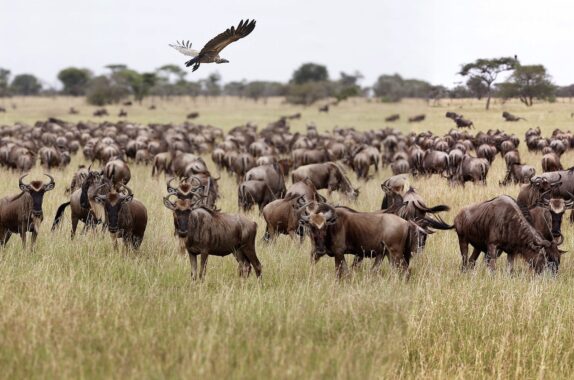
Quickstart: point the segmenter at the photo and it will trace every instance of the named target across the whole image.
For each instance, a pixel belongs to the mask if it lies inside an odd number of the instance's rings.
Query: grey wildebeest
[[[490,270],[494,270],[499,251],[506,252],[508,256],[509,269],[512,270],[515,256],[519,255],[525,259],[529,265],[536,273],[541,273],[547,266],[557,271],[560,260],[560,253],[556,244],[545,239],[528,221],[514,199],[508,196],[500,196],[491,200],[463,208],[454,219],[454,224],[458,237],[462,260],[462,270],[474,267],[475,263],[481,252],[485,252],[487,265]],[[472,245],[474,249],[472,255],[468,258],[468,244]]]
[[[464,186],[465,182],[470,181],[474,183],[481,183],[486,185],[486,180],[490,165],[486,159],[473,157],[466,154],[457,168],[453,171],[449,177],[449,183],[452,185],[459,184]]]
[[[352,187],[350,180],[346,176],[340,166],[332,162],[327,162],[325,163],[312,164],[299,167],[292,172],[292,182],[294,183],[309,178],[318,190],[323,189],[327,189],[329,194],[333,191],[342,191],[349,199],[353,200],[357,198],[359,194],[359,190]]]
[[[255,244],[257,224],[241,215],[224,213],[201,206],[195,206],[186,209],[188,213],[175,205],[165,203],[166,207],[173,210],[178,221],[179,228],[183,230],[187,226],[186,248],[189,255],[191,267],[191,276],[194,281],[197,277],[197,256],[201,255],[201,268],[199,272],[199,278],[204,278],[207,262],[209,255],[222,256],[233,254],[239,265],[239,276],[248,277],[252,266],[257,276],[261,277],[262,267],[256,255]]]
[[[133,193],[126,185],[122,186],[129,192],[126,195],[119,193],[114,190],[105,195],[95,195],[95,201],[103,205],[105,212],[106,222],[109,232],[111,233],[115,248],[117,249],[117,239],[121,238],[126,248],[138,249],[143,240],[147,224],[147,210],[141,202],[133,197]]]
[[[344,254],[354,254],[358,259],[353,263],[354,267],[359,264],[364,257],[374,257],[373,270],[378,268],[387,254],[392,265],[408,275],[410,258],[413,249],[412,243],[420,229],[413,222],[409,222],[393,214],[361,212],[356,211],[346,207],[334,207],[325,203],[313,203],[302,206],[299,212],[301,222],[307,225],[314,247],[313,261],[318,261],[324,254],[334,258],[337,276],[341,278],[349,273]]]
[[[13,233],[19,233],[24,247],[26,247],[26,235],[30,231],[33,246],[36,240],[43,217],[43,199],[46,192],[54,189],[55,183],[53,177],[45,174],[51,180],[47,183],[36,180],[26,184],[23,181],[27,174],[19,178],[19,186],[21,193],[14,196],[8,196],[0,199],[0,244],[5,245]]]

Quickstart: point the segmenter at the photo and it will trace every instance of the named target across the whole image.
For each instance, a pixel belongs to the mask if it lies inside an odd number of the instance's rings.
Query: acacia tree
[[[503,98],[519,98],[521,102],[528,106],[533,106],[533,99],[542,99],[547,100],[552,99],[555,95],[556,88],[552,82],[550,76],[543,65],[518,65],[508,81],[500,85],[500,93]]]
[[[501,58],[485,59],[481,58],[471,63],[464,64],[458,74],[468,78],[469,82],[471,80],[475,81],[480,80],[486,87],[486,92],[485,96],[487,97],[486,106],[486,110],[488,110],[490,105],[492,88],[499,75],[504,72],[512,70],[516,67],[518,60],[514,57],[499,57]]]
[[[58,79],[62,82],[63,86],[62,92],[68,95],[77,96],[84,95],[86,90],[87,85],[92,76],[90,71],[86,69],[82,69],[74,67],[68,67],[68,68],[61,70],[58,75]]]
[[[22,74],[15,76],[10,86],[12,92],[17,95],[22,95],[26,96],[31,95],[37,95],[40,91],[42,87],[39,81],[34,75],[30,74]]]
[[[9,85],[10,71],[6,69],[2,68],[0,68],[0,97],[8,96],[9,92]]]

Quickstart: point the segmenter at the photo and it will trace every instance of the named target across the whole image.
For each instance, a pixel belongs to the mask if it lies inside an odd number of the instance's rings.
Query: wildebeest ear
[[[98,195],[97,194],[94,198],[94,199],[96,202],[101,204],[105,202],[105,197],[102,197]]]
[[[19,187],[21,191],[25,192],[29,192],[29,190],[28,186],[24,184],[20,184]]]
[[[133,197],[133,196],[134,195],[130,194],[122,198],[122,203],[127,203],[131,201],[132,201]]]
[[[44,191],[50,191],[54,189],[55,187],[55,183],[51,182],[52,183],[49,183],[45,185],[44,186]]]

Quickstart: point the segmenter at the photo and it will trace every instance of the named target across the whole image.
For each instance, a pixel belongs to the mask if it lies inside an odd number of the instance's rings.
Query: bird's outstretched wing
[[[245,21],[241,20],[236,29],[234,26],[233,26],[217,36],[210,40],[203,48],[199,54],[211,53],[215,53],[217,54],[222,50],[229,44],[249,35],[254,29],[257,21],[248,19]]]
[[[175,49],[181,53],[188,56],[194,57],[198,55],[199,53],[200,52],[191,48],[192,45],[190,41],[186,41],[182,40],[181,42],[177,41],[176,40],[176,44],[169,44],[169,46]]]

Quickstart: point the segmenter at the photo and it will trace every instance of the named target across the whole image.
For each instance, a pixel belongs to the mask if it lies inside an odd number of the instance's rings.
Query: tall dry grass
[[[71,242],[69,210],[60,230],[50,234],[49,228],[58,205],[67,200],[62,191],[81,160],[78,155],[69,168],[54,173],[58,186],[44,198],[45,219],[35,252],[23,251],[16,235],[0,253],[0,378],[286,378],[335,379],[358,378],[570,378],[574,364],[574,296],[574,262],[567,252],[557,277],[531,275],[523,264],[513,277],[505,272],[505,258],[500,258],[496,274],[489,274],[481,261],[477,271],[461,274],[457,240],[454,232],[438,232],[430,237],[425,252],[412,260],[412,277],[407,283],[396,276],[386,261],[381,274],[371,274],[368,259],[348,282],[336,282],[333,259],[324,258],[313,268],[309,262],[310,245],[282,237],[270,246],[261,241],[265,221],[254,212],[249,215],[259,224],[257,251],[264,268],[262,281],[238,279],[234,258],[209,258],[206,281],[192,284],[188,259],[178,255],[171,217],[161,202],[166,183],[150,179],[150,168],[132,166],[132,189],[148,209],[150,221],[141,250],[136,253],[114,253],[109,235],[101,233],[80,234]],[[540,125],[546,135],[555,127],[570,128],[570,103],[539,105],[527,110],[516,104],[505,104],[504,109],[525,116],[529,121],[509,125],[501,121],[501,105],[486,113],[477,101],[430,107],[420,102],[386,105],[356,101],[341,104],[325,116],[313,108],[303,109],[303,119],[293,125],[299,129],[312,120],[323,130],[339,125],[367,129],[385,127],[384,117],[398,109],[403,119],[396,127],[445,133],[453,123],[443,115],[450,108],[474,120],[478,129],[502,128],[522,136],[527,127]],[[180,99],[159,103],[156,112],[135,105],[128,119],[140,122],[180,122],[191,109],[201,113],[200,121],[227,128],[251,120],[263,125],[280,115],[301,111],[272,99],[267,105],[229,99],[206,102]],[[505,193],[516,196],[518,186],[498,187],[498,181],[504,177],[503,163],[498,157],[488,177],[488,185],[451,189],[438,177],[415,179],[413,184],[431,206],[444,202],[453,208],[444,218],[450,222],[461,207]],[[19,108],[0,115],[0,123],[29,122],[50,116],[63,117],[71,104],[84,113],[74,120],[86,120],[89,108],[75,99],[16,99]],[[350,206],[360,210],[378,210],[382,198],[379,183],[391,173],[385,168],[371,182],[361,183],[361,199]],[[237,212],[235,180],[222,173],[220,207],[227,212]],[[1,170],[0,195],[17,194],[17,174]],[[423,124],[407,125],[405,116],[423,111],[429,116]],[[521,144],[522,158],[540,169],[540,156],[528,153]],[[564,223],[565,248],[573,248],[573,227]],[[565,166],[574,164],[570,151],[563,159]],[[333,203],[347,204],[346,200],[335,195]],[[41,176],[41,169],[34,169],[34,176]]]

